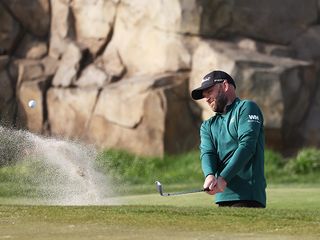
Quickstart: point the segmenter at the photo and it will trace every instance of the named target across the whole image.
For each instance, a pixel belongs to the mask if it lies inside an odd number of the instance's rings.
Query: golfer
[[[203,187],[211,189],[207,193],[211,195],[215,195],[215,201],[219,206],[242,207],[249,207],[266,208],[266,182],[264,174],[264,142],[263,115],[257,104],[249,100],[242,100],[237,97],[235,91],[236,85],[232,77],[224,71],[212,71],[204,77],[199,88],[194,89],[191,94],[194,100],[204,99],[210,107],[215,113],[212,117],[202,123],[200,130],[200,156],[202,168],[205,178]]]

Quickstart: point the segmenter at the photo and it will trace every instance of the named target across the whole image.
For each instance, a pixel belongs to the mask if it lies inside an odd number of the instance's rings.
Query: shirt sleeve
[[[213,140],[211,136],[210,130],[210,126],[207,122],[203,122],[200,129],[200,155],[202,170],[205,177],[211,174],[215,175],[217,171],[217,161],[218,159],[215,146],[214,145]]]
[[[229,160],[226,166],[220,174],[227,182],[231,180],[245,165],[252,157],[255,153],[258,140],[261,130],[263,126],[263,116],[258,106],[254,102],[250,101],[246,101],[243,105],[239,111],[238,138],[238,147],[231,158]]]

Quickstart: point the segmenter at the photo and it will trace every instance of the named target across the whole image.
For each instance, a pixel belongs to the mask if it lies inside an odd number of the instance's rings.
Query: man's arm
[[[238,132],[238,147],[224,169],[221,173],[220,176],[227,182],[231,180],[245,165],[251,158],[254,154],[256,150],[256,146],[259,136],[261,128],[263,125],[263,117],[261,112],[258,106],[253,102],[249,101],[245,102],[240,111],[239,119]]]
[[[214,145],[212,137],[211,138],[210,126],[208,122],[203,122],[200,129],[200,155],[202,170],[205,177],[209,175],[215,175],[217,171],[217,159],[218,159],[215,146]]]
[[[204,180],[203,189],[208,188],[211,190],[215,187],[216,183],[216,179],[214,175],[216,174],[217,170],[217,161],[218,157],[216,153],[216,149],[213,142],[210,126],[208,122],[204,122],[201,126],[200,131],[200,141],[201,139],[200,148],[200,155],[202,170],[205,177],[205,182]],[[211,191],[207,192],[210,194],[215,194]]]

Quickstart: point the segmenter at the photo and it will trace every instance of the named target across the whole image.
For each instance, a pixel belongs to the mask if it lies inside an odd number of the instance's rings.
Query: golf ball
[[[36,105],[36,101],[35,100],[31,100],[28,102],[28,106],[31,108],[34,108]]]

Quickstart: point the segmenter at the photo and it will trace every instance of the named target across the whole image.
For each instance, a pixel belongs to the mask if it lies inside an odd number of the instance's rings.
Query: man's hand
[[[217,183],[217,179],[213,176],[215,175],[208,175],[205,180],[203,186],[204,189],[209,188],[210,191],[206,191],[208,194],[213,195],[216,193],[212,191]]]
[[[205,188],[209,188],[210,191],[207,191],[208,194],[213,195],[219,192],[223,192],[227,185],[227,183],[224,179],[224,178],[220,176],[216,179],[213,175],[208,175],[205,180],[203,187]]]
[[[216,189],[217,187],[217,192],[223,192],[225,189],[227,185],[227,183],[223,177],[219,176],[217,180]]]

